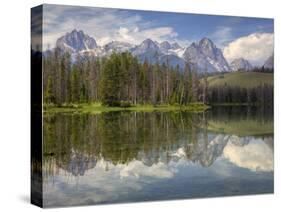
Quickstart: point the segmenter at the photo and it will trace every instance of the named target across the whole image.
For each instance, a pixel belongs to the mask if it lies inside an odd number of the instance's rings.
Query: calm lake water
[[[44,139],[43,178],[44,207],[126,202],[160,200],[238,195],[273,193],[273,158],[274,154],[273,119],[272,110],[244,107],[217,107],[204,113],[170,112],[114,112],[98,114],[66,114],[46,115],[44,119]]]

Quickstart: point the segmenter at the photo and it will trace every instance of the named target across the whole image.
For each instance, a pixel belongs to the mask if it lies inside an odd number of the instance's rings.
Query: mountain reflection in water
[[[44,206],[53,206],[139,201],[202,197],[267,193],[273,193],[273,124],[272,111],[246,107],[236,108],[217,108],[202,114],[195,114],[183,112],[120,112],[104,113],[96,115],[90,114],[59,114],[44,117],[44,145],[43,176]]]

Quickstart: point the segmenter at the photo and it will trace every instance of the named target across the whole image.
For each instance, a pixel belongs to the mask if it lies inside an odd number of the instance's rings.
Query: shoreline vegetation
[[[203,112],[208,109],[210,108],[210,106],[199,102],[195,103],[191,103],[187,105],[179,105],[173,104],[175,105],[163,104],[154,105],[150,104],[139,104],[133,105],[115,106],[111,107],[102,105],[102,103],[90,103],[68,104],[57,105],[53,104],[44,104],[43,108],[43,112],[46,113],[65,113],[69,112],[88,113],[98,114],[104,112],[125,111],[146,112],[161,111],[165,112],[170,111],[178,111],[199,112]]]
[[[161,112],[177,111],[181,111],[199,113],[204,112],[209,109],[213,107],[248,107],[246,106],[255,107],[265,107],[271,105],[265,105],[246,103],[218,103],[207,105],[200,102],[191,103],[187,105],[167,104],[160,104],[156,105],[148,104],[138,104],[134,105],[126,104],[118,106],[106,106],[99,102],[95,102],[91,103],[72,103],[59,105],[51,104],[43,104],[43,113],[70,113],[74,112],[79,113],[87,113],[98,114],[104,112],[125,111],[146,112],[163,111]]]

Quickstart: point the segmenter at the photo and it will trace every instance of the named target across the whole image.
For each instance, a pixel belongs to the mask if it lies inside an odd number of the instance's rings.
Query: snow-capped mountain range
[[[83,55],[102,57],[110,55],[113,51],[120,52],[129,51],[142,62],[146,61],[152,63],[158,63],[160,64],[165,63],[176,68],[177,64],[181,70],[184,68],[186,62],[196,67],[199,72],[221,72],[234,71],[242,69],[248,70],[252,69],[251,64],[246,60],[242,58],[239,58],[235,60],[229,65],[222,52],[210,39],[206,38],[201,39],[198,43],[193,43],[185,49],[176,42],[172,43],[166,41],[159,43],[148,38],[138,45],[131,44],[126,42],[117,41],[113,41],[103,46],[99,46],[95,40],[95,39],[86,34],[81,30],[74,29],[73,31],[67,33],[56,41],[56,47],[60,48],[63,52],[68,52],[74,55],[78,54]],[[270,58],[268,64],[269,67]]]

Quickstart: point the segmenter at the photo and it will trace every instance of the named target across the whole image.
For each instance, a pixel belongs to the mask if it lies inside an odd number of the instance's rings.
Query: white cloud
[[[172,178],[177,171],[178,163],[165,164],[161,162],[154,164],[150,167],[148,167],[138,160],[134,160],[126,164],[120,164],[114,165],[113,163],[105,161],[101,159],[97,162],[96,166],[92,169],[87,170],[83,176],[78,177],[70,175],[64,170],[56,166],[56,174],[55,185],[53,179],[53,178],[44,177],[44,202],[45,206],[56,206],[73,205],[84,204],[88,202],[92,203],[96,203],[108,201],[116,201],[121,197],[126,198],[128,193],[134,193],[140,191],[144,186],[158,181]],[[186,164],[185,160],[181,161]],[[82,190],[84,194],[80,194]]]
[[[173,40],[176,36],[177,38],[177,33],[170,27],[158,27],[140,30],[138,27],[133,27],[129,28],[125,27],[121,27],[118,29],[116,29],[115,33],[114,33],[110,36],[102,37],[96,41],[101,45],[103,45],[113,40],[127,42],[135,44],[139,44],[140,43],[144,40],[148,38],[155,40],[159,42],[166,40]]]
[[[139,176],[145,176],[157,178],[170,178],[174,176],[173,172],[169,170],[165,164],[160,162],[161,163],[154,164],[150,167],[145,166],[141,161],[135,161],[131,162],[126,166],[122,169],[120,171],[120,176],[121,178],[125,178],[131,176],[135,176],[133,177],[139,178]]]
[[[79,8],[75,7],[65,7],[49,5],[45,5],[44,10],[43,26],[44,50],[47,46],[54,47],[57,39],[75,28],[83,31],[97,40],[98,45],[103,45],[113,40],[129,42],[133,44],[138,44],[148,38],[159,41],[167,40],[170,41],[176,41],[177,34],[172,27],[162,26],[155,26],[152,22],[146,21],[140,16],[136,14],[130,14],[124,11],[113,9],[90,8],[84,7]]]
[[[237,58],[243,57],[243,58],[248,60],[254,65],[262,65],[268,57],[272,54],[274,45],[274,38],[273,33],[254,33],[244,37],[241,37],[231,42],[225,47],[223,51],[224,55],[229,62]]]
[[[249,144],[248,144],[244,146],[238,146],[230,142],[227,145],[224,149],[223,153],[225,158],[226,158],[231,162],[239,167],[241,167],[249,169],[253,171],[273,171],[273,151],[260,139],[252,139]]]

